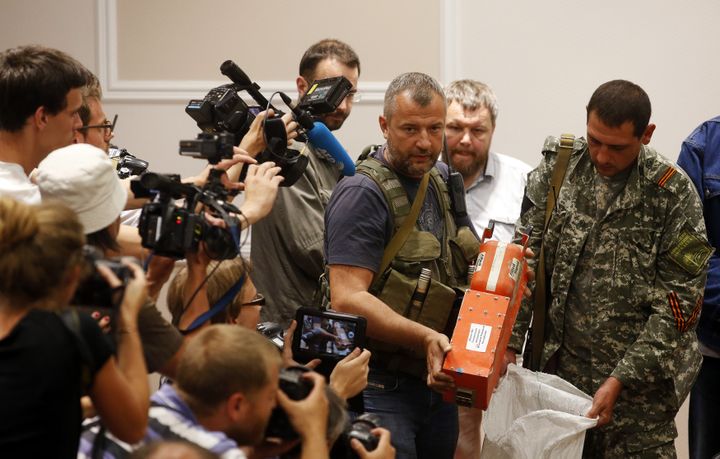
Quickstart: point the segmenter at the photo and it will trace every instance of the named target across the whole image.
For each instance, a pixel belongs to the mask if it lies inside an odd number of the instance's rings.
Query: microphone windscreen
[[[307,132],[308,141],[316,148],[324,150],[336,160],[343,165],[342,173],[346,176],[351,176],[355,174],[355,167],[354,162],[349,156],[344,148],[335,137],[323,123],[319,121],[315,121],[312,129]]]

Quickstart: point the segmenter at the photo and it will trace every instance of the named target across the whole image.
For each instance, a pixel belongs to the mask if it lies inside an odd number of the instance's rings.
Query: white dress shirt
[[[520,215],[522,201],[528,173],[533,169],[529,165],[517,159],[490,151],[485,170],[466,191],[466,197],[467,211],[477,232],[481,235],[491,219],[496,221],[493,238],[502,241],[509,242],[513,238],[515,223]]]

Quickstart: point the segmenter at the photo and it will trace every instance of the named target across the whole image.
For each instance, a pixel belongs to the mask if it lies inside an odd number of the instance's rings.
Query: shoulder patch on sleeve
[[[684,228],[680,232],[669,251],[670,258],[678,265],[690,274],[695,275],[700,274],[707,264],[714,249],[708,245],[706,241]]]
[[[677,169],[676,168],[672,166],[668,166],[656,182],[659,186],[665,188],[666,185],[671,178],[677,173]]]

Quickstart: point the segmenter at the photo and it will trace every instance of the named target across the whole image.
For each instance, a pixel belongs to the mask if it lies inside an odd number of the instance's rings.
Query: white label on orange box
[[[470,330],[466,344],[466,349],[471,351],[480,352],[486,352],[492,329],[492,327],[487,325],[471,323]]]

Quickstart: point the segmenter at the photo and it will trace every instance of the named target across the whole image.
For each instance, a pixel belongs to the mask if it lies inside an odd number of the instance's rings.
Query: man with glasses
[[[95,146],[108,153],[115,126],[117,121],[117,116],[116,114],[111,122],[106,116],[101,101],[102,93],[99,83],[96,78],[83,90],[83,103],[79,112],[80,117],[83,125],[75,130],[75,143],[87,143]]]
[[[252,235],[251,256],[254,266],[254,278],[259,290],[266,294],[267,305],[261,313],[262,320],[277,322],[286,327],[295,316],[295,312],[299,307],[313,304],[319,277],[324,271],[323,249],[324,213],[332,191],[341,176],[338,165],[330,156],[313,148],[308,143],[304,147],[310,161],[302,177],[291,187],[280,188],[273,211],[263,220],[253,225]],[[352,91],[333,113],[318,117],[330,130],[338,130],[350,114],[355,100],[360,69],[359,57],[350,46],[338,40],[324,39],[310,46],[301,59],[296,83],[300,99],[304,96],[313,81],[326,78],[344,76],[353,84]]]
[[[41,199],[38,188],[29,180],[29,174],[51,151],[72,144],[74,130],[82,125],[78,114],[82,101],[81,89],[90,81],[92,76],[86,68],[72,57],[58,50],[33,45],[14,48],[0,53],[0,195],[6,195],[31,204],[39,203]]]

